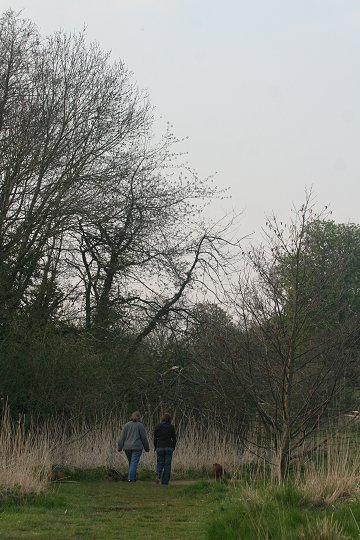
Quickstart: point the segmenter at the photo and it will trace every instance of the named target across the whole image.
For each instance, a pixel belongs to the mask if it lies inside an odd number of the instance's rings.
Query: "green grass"
[[[110,482],[98,477],[99,472],[84,473],[77,472],[75,476],[79,479],[76,483],[65,483],[52,486],[50,494],[25,498],[16,504],[12,501],[0,503],[0,539],[62,539],[110,540],[127,539],[133,540],[142,539],[205,539],[206,523],[210,517],[212,509],[216,502],[211,500],[211,496],[200,489],[199,494],[187,492],[187,487],[175,484],[164,487],[148,481],[135,483],[119,482]]]
[[[332,539],[341,540],[345,538],[360,539],[360,505],[358,501],[350,501],[334,507],[319,509],[313,508],[302,494],[290,482],[282,487],[262,486],[245,489],[240,486],[225,498],[219,512],[211,518],[207,526],[207,536],[208,540],[302,540],[328,540]],[[313,531],[319,527],[324,519],[332,522],[334,530],[341,530],[342,534],[337,533],[332,536],[321,536]]]
[[[236,483],[199,481],[190,485],[175,482],[167,487],[160,486],[148,480],[135,483],[105,481],[105,470],[91,471],[77,471],[72,473],[72,483],[54,484],[47,495],[21,497],[20,495],[0,498],[0,539],[18,540],[25,539],[35,539],[138,540],[148,539],[197,540],[308,540],[353,538],[360,539],[360,504],[355,501],[349,501],[333,508],[314,508],[299,490],[290,482],[282,488],[262,483]],[[320,537],[316,529],[324,518],[336,524],[336,535]],[[343,535],[337,533],[342,529]]]

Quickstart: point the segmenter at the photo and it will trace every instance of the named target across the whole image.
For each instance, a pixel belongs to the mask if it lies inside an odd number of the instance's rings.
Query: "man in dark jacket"
[[[154,447],[157,454],[157,464],[156,468],[157,482],[161,481],[162,485],[168,485],[170,479],[171,471],[172,456],[176,446],[176,433],[174,427],[171,423],[171,419],[170,414],[166,413],[161,416],[160,423],[155,427],[154,436]]]

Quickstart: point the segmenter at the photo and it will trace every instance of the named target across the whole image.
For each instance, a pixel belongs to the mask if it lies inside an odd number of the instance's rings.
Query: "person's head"
[[[136,422],[140,420],[141,416],[140,417],[140,412],[138,411],[134,411],[131,415],[130,417],[131,421]]]
[[[169,413],[165,413],[161,416],[160,420],[163,422],[169,422],[170,424],[171,420],[171,417]]]

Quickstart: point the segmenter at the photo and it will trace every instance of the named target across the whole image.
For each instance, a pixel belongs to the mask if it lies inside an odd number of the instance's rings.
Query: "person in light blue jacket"
[[[143,449],[144,451],[149,453],[149,445],[145,428],[140,419],[140,415],[139,411],[135,411],[131,415],[130,421],[125,424],[121,432],[118,444],[118,450],[120,453],[123,449],[129,462],[128,478],[128,482],[136,482],[137,469]]]

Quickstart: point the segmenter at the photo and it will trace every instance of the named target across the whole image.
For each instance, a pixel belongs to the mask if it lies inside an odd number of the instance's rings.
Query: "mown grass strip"
[[[49,495],[33,499],[24,500],[22,504],[4,504],[0,516],[0,538],[11,540],[29,538],[62,540],[71,539],[130,539],[134,540],[147,538],[161,540],[171,538],[177,539],[188,538],[205,539],[205,525],[210,516],[212,502],[210,496],[205,493],[191,494],[181,485],[159,486],[150,482],[139,482],[135,484],[129,484],[125,482],[112,483],[101,480],[93,480],[76,483],[56,485]]]
[[[194,483],[174,482],[168,487],[159,486],[149,480],[135,483],[119,482],[107,482],[99,471],[78,473],[74,482],[54,485],[47,495],[0,500],[0,539],[14,540],[29,539],[55,539],[118,540],[124,539],[139,540],[143,538],[161,540],[171,538],[175,540],[187,539],[200,540],[339,540],[358,539],[360,535],[360,504],[356,499],[344,501],[332,506],[314,506],[298,486],[290,482],[281,487],[262,483],[236,483],[199,481]]]

